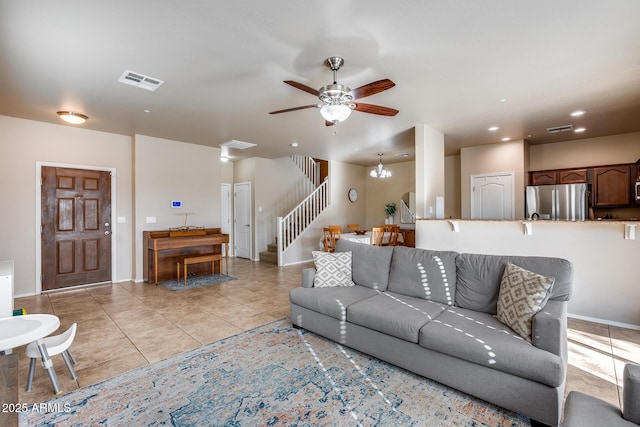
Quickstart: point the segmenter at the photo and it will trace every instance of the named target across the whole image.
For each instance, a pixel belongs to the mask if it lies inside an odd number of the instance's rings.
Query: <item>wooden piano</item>
[[[222,233],[220,228],[207,228],[205,229],[180,231],[170,230],[143,231],[143,275],[144,281],[158,284],[158,280],[167,280],[176,278],[176,261],[179,256],[218,253],[222,253],[222,245],[225,245],[226,270],[228,271],[229,235]],[[203,273],[209,271],[209,265],[195,265],[192,271],[196,273]]]

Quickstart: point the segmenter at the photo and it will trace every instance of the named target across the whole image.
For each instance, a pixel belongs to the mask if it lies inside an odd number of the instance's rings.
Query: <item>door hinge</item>
[[[43,234],[43,230],[44,228],[42,224],[40,228],[40,233]]]

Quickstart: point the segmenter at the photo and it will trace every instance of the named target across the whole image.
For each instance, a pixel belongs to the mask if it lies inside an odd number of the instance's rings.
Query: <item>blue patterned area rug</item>
[[[284,319],[129,372],[56,398],[43,405],[52,412],[20,412],[20,424],[32,426],[87,426],[91,425],[128,426],[341,426],[530,426],[528,419],[327,340],[312,333],[293,329],[288,320]]]
[[[192,276],[187,278],[187,283],[185,284],[183,279],[179,281],[177,280],[171,280],[159,282],[159,284],[171,290],[176,291],[185,290],[205,286],[236,280],[235,277],[220,273],[210,274]]]

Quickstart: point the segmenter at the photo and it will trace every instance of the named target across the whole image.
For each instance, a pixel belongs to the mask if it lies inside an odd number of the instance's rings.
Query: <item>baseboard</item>
[[[623,328],[631,329],[636,330],[640,330],[640,325],[637,325],[619,322],[603,319],[592,317],[579,315],[568,313],[567,316],[574,319],[583,320],[591,322],[596,323]]]
[[[301,264],[312,262],[313,262],[313,259],[310,259],[306,260],[298,261],[294,262],[285,264],[282,266],[289,266]]]

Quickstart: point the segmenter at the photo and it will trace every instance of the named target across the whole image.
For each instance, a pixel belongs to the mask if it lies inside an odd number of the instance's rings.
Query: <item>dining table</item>
[[[57,330],[60,326],[60,322],[58,316],[47,314],[33,314],[29,315],[25,315],[0,318],[0,353],[6,354],[11,353],[12,349],[32,342],[36,343],[42,359],[42,365],[49,377],[55,394],[59,394],[61,390],[52,362],[45,345],[43,339],[44,338]]]
[[[365,244],[371,244],[371,231],[367,231],[363,234],[353,232],[349,233],[342,233],[339,238],[342,239],[358,243]],[[391,234],[390,232],[384,232],[383,237],[383,244],[388,244]],[[319,243],[320,243],[320,249],[324,251],[324,242],[322,238]],[[403,242],[402,235],[401,233],[398,237],[398,242],[401,243]]]

